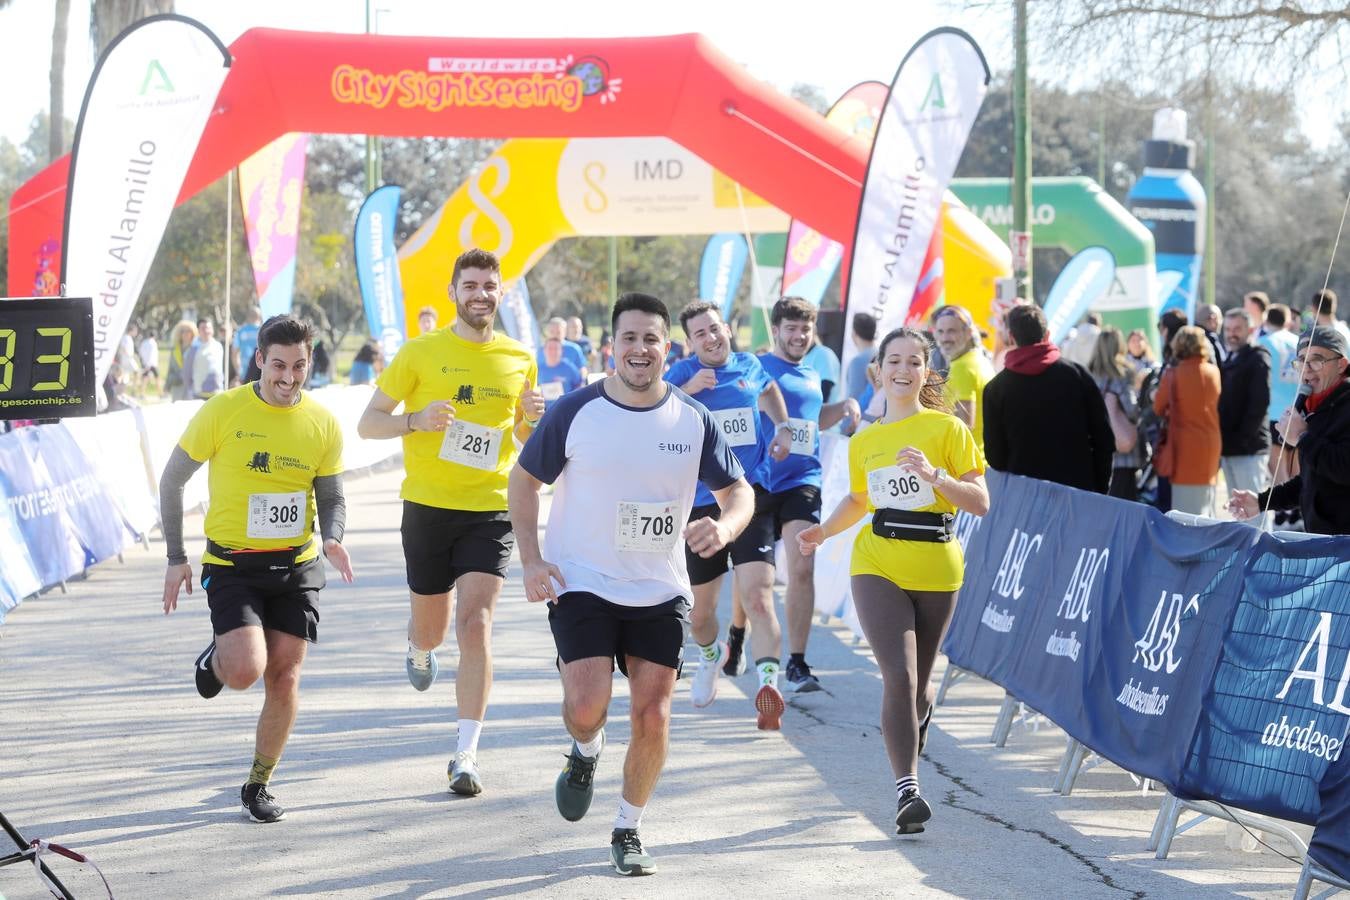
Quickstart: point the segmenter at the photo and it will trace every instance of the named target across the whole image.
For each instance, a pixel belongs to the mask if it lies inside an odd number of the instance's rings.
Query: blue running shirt
[[[767,474],[764,462],[768,459],[767,450],[772,441],[774,425],[766,419],[762,422],[758,410],[759,397],[772,381],[757,357],[749,353],[737,352],[730,354],[724,366],[713,368],[717,378],[717,386],[691,395],[709,410],[742,466],[750,483],[763,485]],[[678,387],[690,380],[705,366],[694,356],[675,362],[664,375],[666,381]],[[700,482],[695,499],[695,507],[716,503],[711,491]]]
[[[778,384],[785,400],[792,429],[792,450],[789,456],[780,462],[767,458],[768,478],[765,487],[771,492],[776,493],[806,485],[820,487],[822,481],[819,436],[819,419],[823,403],[821,377],[817,371],[804,365],[794,364],[767,352],[758,357],[764,369]]]

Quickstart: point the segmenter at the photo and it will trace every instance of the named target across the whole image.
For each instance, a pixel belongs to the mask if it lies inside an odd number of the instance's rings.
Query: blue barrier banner
[[[385,185],[372,192],[363,203],[356,218],[354,241],[354,253],[357,278],[361,293],[369,332],[380,344],[387,365],[406,339],[403,295],[395,243],[395,231],[401,188],[395,185]]]
[[[991,679],[1051,719],[1089,747],[1127,769],[1171,785],[1177,781],[1199,711],[1201,692],[1194,686],[1209,682],[1240,586],[1242,558],[1259,533],[1241,524],[1193,528],[1175,523],[1146,506],[1023,477],[990,471],[991,512],[968,535],[965,581],[943,649],[954,664]]]
[[[61,508],[63,498],[53,492],[53,486],[46,467],[37,458],[38,443],[35,432],[43,429],[29,426],[0,437],[0,489],[7,495],[7,502],[32,560],[34,568],[43,586],[57,584],[82,571],[84,566],[84,554],[66,527]]]
[[[84,554],[82,567],[86,568],[121,553],[129,535],[129,530],[118,506],[104,481],[100,479],[94,466],[65,427],[59,424],[31,430],[51,482],[52,505],[59,507],[68,530]],[[131,472],[129,477],[136,477],[140,472]]]
[[[1325,538],[1285,541],[1266,534],[1246,561],[1242,593],[1224,639],[1210,690],[1204,692],[1203,708],[1180,787],[1182,796],[1219,799],[1244,809],[1311,824],[1318,821],[1318,789],[1333,761],[1341,758],[1350,717],[1350,538]],[[1350,826],[1342,825],[1342,846],[1350,849]]]
[[[1088,495],[1098,521],[1094,530],[1085,515],[1079,518],[1079,546],[1108,548],[1112,559],[1105,564],[1112,571],[1106,580],[1098,615],[1086,625],[1091,648],[1080,698],[1066,698],[1060,687],[1058,709],[1073,736],[1127,770],[1175,786],[1186,757],[1204,693],[1219,654],[1224,631],[1241,588],[1242,561],[1260,532],[1239,522],[1195,528],[1174,522],[1154,509],[1098,495]],[[1113,521],[1128,517],[1143,522],[1132,540]]]
[[[21,600],[39,591],[43,586],[17,520],[11,509],[10,498],[6,490],[6,480],[0,473],[0,624],[3,624],[6,612],[16,607]],[[0,442],[4,442],[4,437],[0,435]]]
[[[699,296],[704,300],[718,307],[724,320],[730,321],[735,296],[740,284],[749,254],[748,244],[743,234],[737,233],[719,233],[711,236],[705,246],[701,259],[699,279]]]
[[[1049,503],[1048,483],[990,470],[985,474],[991,499],[990,514],[958,530],[967,534],[965,550],[965,581],[942,649],[953,663],[1007,687],[1017,656],[1026,640],[1027,619],[1051,574],[1048,559],[1052,555],[1044,540],[1045,504]]]
[[[120,553],[126,538],[122,517],[92,468],[62,425],[23,428],[0,437],[0,487],[43,587],[62,582],[93,564]]]
[[[1342,879],[1350,879],[1350,754],[1341,753],[1335,761],[1331,762],[1320,786],[1320,808],[1317,824],[1309,846],[1309,856]]]

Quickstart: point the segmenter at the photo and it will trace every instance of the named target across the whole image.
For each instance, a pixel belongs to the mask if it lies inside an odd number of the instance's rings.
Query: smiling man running
[[[492,681],[491,632],[493,614],[512,551],[513,539],[507,510],[507,477],[517,453],[512,437],[525,442],[545,408],[533,357],[523,345],[492,329],[501,296],[500,266],[494,254],[473,248],[456,259],[448,295],[455,302],[456,318],[452,326],[429,332],[405,343],[383,372],[357,427],[361,438],[402,438],[406,474],[400,495],[404,502],[401,529],[411,603],[405,671],[416,690],[427,691],[439,674],[435,648],[445,640],[453,608],[460,663],[455,684],[458,717],[457,748],[448,768],[450,791],[471,797],[483,791],[476,753]]]
[[[160,478],[161,516],[168,560],[163,596],[165,615],[176,609],[180,588],[192,594],[192,571],[182,540],[183,489],[194,472],[208,460],[209,509],[204,524],[208,542],[202,559],[201,586],[206,591],[214,639],[196,662],[196,685],[203,698],[214,698],[224,686],[244,691],[262,677],[266,695],[257,726],[253,767],[241,793],[242,809],[256,822],[276,822],[285,814],[267,788],[296,718],[300,672],[308,642],[317,642],[317,599],[326,579],[311,529],[317,509],[324,555],[349,583],[354,579],[350,560],[342,544],[346,509],[340,482],[342,443],[341,430],[333,415],[302,392],[312,350],[311,326],[287,315],[270,318],[259,330],[255,359],[261,367],[260,380],[215,395],[196,411]]]
[[[549,620],[558,653],[564,695],[563,718],[574,744],[554,790],[560,815],[578,822],[590,807],[596,763],[602,750],[615,664],[629,678],[631,737],[624,765],[623,789],[611,839],[611,862],[621,875],[646,875],[656,871],[637,834],[641,817],[663,767],[667,751],[671,700],[682,654],[692,595],[681,538],[698,555],[711,558],[738,536],[754,512],[754,495],[733,452],[709,410],[660,378],[669,347],[670,318],[664,303],[649,294],[631,293],[619,297],[612,315],[616,373],[559,399],[526,445],[510,478],[510,509],[519,545],[528,600],[549,602]],[[689,519],[699,481],[713,492],[721,517]],[[542,552],[537,537],[540,489],[544,483],[556,484]]]

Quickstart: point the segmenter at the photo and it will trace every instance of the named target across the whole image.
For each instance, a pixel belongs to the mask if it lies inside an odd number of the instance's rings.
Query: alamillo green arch
[[[1127,334],[1133,328],[1143,329],[1151,344],[1157,347],[1156,324],[1157,315],[1155,249],[1152,232],[1089,177],[1039,177],[1032,180],[1032,246],[1059,246],[1071,255],[1094,244],[1105,247],[1114,254],[1117,266],[1115,281],[1106,298],[1094,305],[1094,309],[1102,314],[1104,323],[1114,325]],[[1002,234],[1012,227],[1011,179],[995,178],[954,179],[948,187],[994,232]]]

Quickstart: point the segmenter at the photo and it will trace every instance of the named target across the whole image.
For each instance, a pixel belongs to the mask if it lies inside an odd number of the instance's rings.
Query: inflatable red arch
[[[356,35],[251,29],[229,47],[234,60],[177,201],[183,202],[277,137],[290,132],[371,134],[406,137],[465,137],[469,138],[667,136],[768,201],[849,248],[852,244],[868,147],[827,124],[823,117],[761,83],[699,35],[612,39],[481,39]],[[30,178],[10,199],[9,295],[56,294],[69,156]]]

